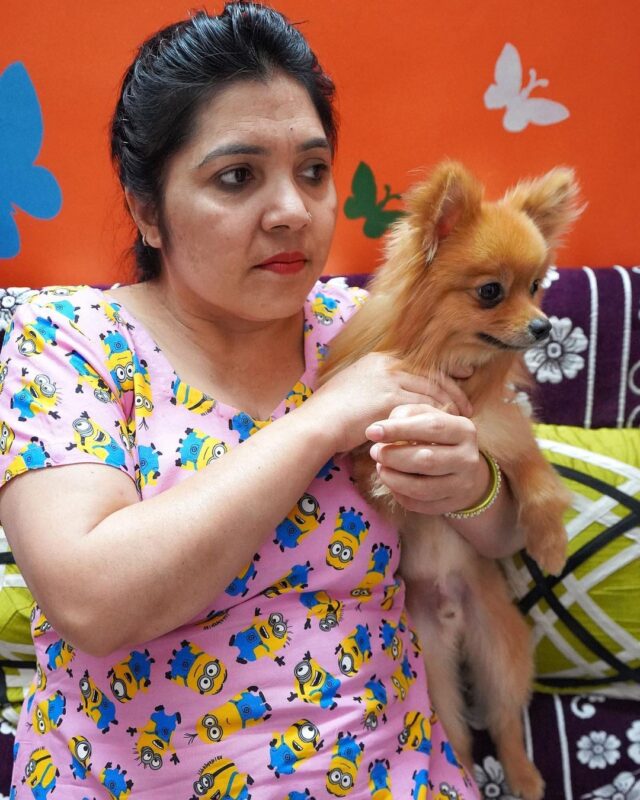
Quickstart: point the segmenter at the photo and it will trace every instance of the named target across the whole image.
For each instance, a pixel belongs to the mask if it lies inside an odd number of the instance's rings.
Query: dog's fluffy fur
[[[465,390],[472,404],[480,448],[494,456],[506,474],[519,508],[518,524],[524,533],[528,553],[546,570],[557,575],[565,564],[567,539],[562,520],[569,496],[539,451],[528,420],[513,401],[508,387],[523,378],[521,352],[532,346],[549,325],[539,307],[541,284],[559,240],[579,214],[578,189],[572,170],[560,167],[537,179],[520,183],[496,203],[484,202],[482,185],[460,164],[446,161],[407,195],[406,214],[387,235],[386,261],[373,278],[369,300],[334,340],[321,375],[321,382],[372,350],[396,355],[406,371],[435,376],[473,366],[473,376],[465,381]],[[531,642],[528,626],[512,603],[500,568],[494,561],[480,556],[443,518],[403,512],[379,480],[366,444],[352,452],[354,475],[362,495],[396,521],[404,534],[401,571],[407,585],[407,605],[422,641],[431,699],[460,761],[469,769],[472,763],[470,734],[465,718],[465,705],[458,675],[462,659],[470,671],[476,702],[481,706],[512,790],[529,800],[542,798],[545,784],[524,750],[521,714],[529,699],[532,676]],[[496,304],[482,299],[482,294],[494,297],[497,287],[483,288],[498,283],[502,296]]]

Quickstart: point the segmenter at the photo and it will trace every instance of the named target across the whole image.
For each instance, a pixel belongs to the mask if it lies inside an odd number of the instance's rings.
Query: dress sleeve
[[[45,292],[17,308],[0,351],[0,487],[14,477],[32,469],[77,463],[102,463],[117,468],[135,480],[135,465],[132,451],[131,408],[132,398],[121,378],[131,372],[134,356],[130,344],[121,333],[117,333],[119,349],[115,355],[107,337],[116,333],[102,330],[105,317],[87,297],[76,305],[69,301],[57,302]]]

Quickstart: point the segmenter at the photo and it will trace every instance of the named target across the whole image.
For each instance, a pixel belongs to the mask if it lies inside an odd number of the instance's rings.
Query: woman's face
[[[299,312],[311,286],[324,269],[335,225],[337,200],[331,170],[331,152],[320,119],[304,87],[278,72],[266,82],[239,81],[219,93],[199,110],[193,137],[169,162],[165,176],[161,228],[155,227],[146,235],[150,244],[161,248],[162,270],[161,281],[197,312],[230,319],[262,322],[290,317]]]

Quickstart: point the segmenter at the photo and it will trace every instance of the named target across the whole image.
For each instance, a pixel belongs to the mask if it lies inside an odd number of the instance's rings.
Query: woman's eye
[[[483,303],[488,306],[495,305],[502,300],[504,295],[503,288],[499,282],[491,282],[481,286],[476,290],[479,298]]]
[[[252,177],[252,175],[249,169],[245,167],[235,167],[220,174],[217,180],[226,188],[236,188],[244,185],[250,181]]]
[[[305,168],[302,172],[303,177],[315,183],[321,183],[329,171],[329,165],[323,162],[318,162],[305,167]]]

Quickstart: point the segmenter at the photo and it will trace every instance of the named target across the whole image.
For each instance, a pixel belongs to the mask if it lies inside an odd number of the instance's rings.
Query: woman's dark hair
[[[331,147],[335,151],[337,132],[337,123],[333,106],[334,84],[322,69],[302,34],[274,9],[253,3],[230,2],[218,17],[201,12],[189,19],[164,28],[143,43],[123,79],[121,92],[111,124],[111,155],[123,187],[156,210],[160,226],[162,221],[163,180],[168,159],[185,145],[192,134],[198,110],[219,90],[238,80],[266,80],[276,71],[283,72],[305,88],[316,109]],[[139,281],[158,276],[160,269],[159,251],[145,244],[138,232],[134,248]]]

